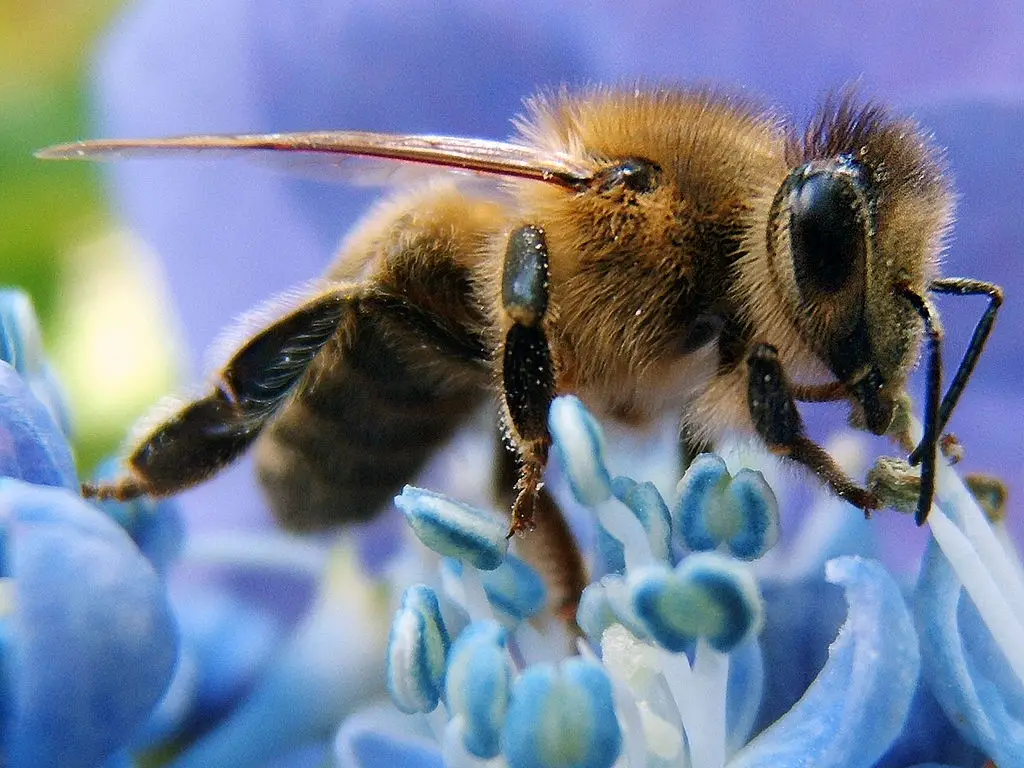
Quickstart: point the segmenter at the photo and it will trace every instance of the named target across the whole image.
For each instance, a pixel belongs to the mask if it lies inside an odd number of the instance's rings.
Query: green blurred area
[[[47,145],[89,135],[88,89],[91,58],[100,36],[122,3],[111,0],[0,0],[0,284],[22,286],[32,297],[41,320],[48,349],[90,348],[73,337],[79,325],[61,304],[69,293],[71,276],[81,275],[81,265],[69,264],[76,250],[115,226],[106,207],[98,168],[86,164],[41,162],[33,157],[33,151]],[[116,446],[139,406],[131,402],[97,426],[96,421],[75,432],[80,469],[85,472]],[[71,397],[74,421],[82,423],[75,395],[79,382],[68,380],[67,371],[76,368],[58,357],[53,360]]]
[[[100,229],[106,217],[96,168],[81,164],[42,163],[31,156],[34,150],[49,143],[85,134],[83,98],[79,84],[75,82],[55,82],[31,91],[0,91],[0,172],[2,179],[0,198],[0,282],[22,286],[29,291],[48,331],[60,290],[61,255],[83,233]]]

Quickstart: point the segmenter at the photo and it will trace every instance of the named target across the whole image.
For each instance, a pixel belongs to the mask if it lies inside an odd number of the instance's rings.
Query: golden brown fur
[[[701,312],[711,312],[726,299],[725,291],[742,234],[750,224],[750,199],[774,191],[786,170],[782,158],[786,138],[773,119],[742,102],[731,101],[706,91],[684,92],[669,90],[639,93],[599,89],[579,99],[564,94],[534,101],[529,119],[518,126],[523,138],[551,150],[570,152],[581,162],[601,163],[614,158],[641,156],[659,164],[668,182],[649,197],[622,190],[610,195],[568,195],[559,189],[519,183],[520,220],[540,222],[546,228],[552,263],[552,316],[548,323],[560,369],[559,390],[580,393],[595,409],[638,423],[661,415],[670,407],[679,408],[710,373],[707,355],[684,354],[689,321]]]
[[[292,526],[302,527],[365,517],[387,498],[481,399],[503,395],[501,352],[509,329],[518,321],[503,305],[502,276],[510,233],[532,225],[546,237],[549,275],[543,329],[553,362],[556,393],[576,393],[598,414],[638,423],[678,413],[681,427],[698,442],[712,442],[730,431],[752,433],[746,355],[759,344],[776,347],[781,368],[807,399],[847,399],[855,411],[863,405],[856,392],[870,372],[883,382],[873,406],[882,429],[917,357],[922,335],[921,315],[895,295],[904,290],[925,296],[951,216],[951,197],[938,154],[914,125],[843,96],[826,104],[806,130],[795,130],[753,104],[708,90],[595,88],[580,93],[558,92],[533,99],[510,145],[443,137],[407,137],[352,133],[194,138],[74,145],[54,151],[59,156],[233,148],[381,156],[502,176],[503,194],[488,203],[451,184],[431,185],[378,206],[349,238],[326,276],[350,310],[277,414],[269,419],[258,449],[262,477],[278,513]],[[832,194],[851,195],[863,244],[836,291],[820,291],[793,266],[790,192],[820,166],[831,174]],[[522,439],[505,407],[505,432],[527,462],[543,465],[542,441]],[[616,174],[620,164],[636,159],[655,169],[652,183],[633,187]],[[412,436],[399,447],[391,444],[404,430]],[[182,471],[182,487],[201,475]]]

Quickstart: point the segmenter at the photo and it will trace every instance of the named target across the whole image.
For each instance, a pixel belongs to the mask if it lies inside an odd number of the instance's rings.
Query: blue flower
[[[346,716],[368,701],[385,693],[384,665],[389,607],[377,585],[358,570],[351,548],[341,544],[329,553],[319,575],[320,587],[316,600],[283,643],[274,647],[243,695],[230,702],[231,708],[217,725],[189,744],[173,764],[178,768],[209,766],[260,766],[284,757],[305,746],[324,742]],[[218,660],[214,669],[222,668],[226,659]],[[274,563],[263,563],[263,569],[273,568]]]
[[[999,535],[1001,525],[992,526],[964,485],[948,466],[940,466],[936,501],[928,520],[933,536],[927,547],[915,593],[915,610],[924,663],[923,674],[938,702],[962,735],[999,765],[1024,765],[1024,571],[1009,539]]]
[[[0,651],[3,673],[0,677],[0,698],[4,702],[0,746],[3,764],[22,766],[95,766],[125,747],[142,727],[170,679],[177,652],[177,630],[162,581],[123,529],[78,496],[76,476],[67,441],[52,414],[13,367],[0,361],[0,442],[5,446],[0,462]],[[11,359],[24,371],[41,370],[41,348],[11,343]],[[30,310],[12,318],[0,311],[3,340],[22,337],[20,325],[36,323]]]
[[[337,733],[334,752],[342,765],[473,765],[499,756],[510,766],[592,766],[686,760],[693,766],[751,766],[791,764],[886,766],[972,753],[969,745],[1009,765],[1018,761],[1024,696],[1019,651],[1024,639],[1015,606],[1022,604],[1024,578],[1015,558],[947,467],[941,468],[931,544],[910,613],[895,579],[876,560],[837,553],[863,551],[866,522],[831,496],[811,518],[813,544],[796,542],[791,553],[771,562],[779,507],[761,473],[707,455],[689,469],[670,505],[651,484],[613,476],[605,466],[601,429],[576,398],[562,398],[551,412],[559,456],[581,503],[591,503],[604,535],[617,545],[623,567],[586,587],[577,618],[589,641],[574,645],[571,630],[550,610],[540,574],[506,550],[505,526],[494,514],[410,487],[398,498],[417,537],[445,558],[433,561],[411,541],[387,575],[394,590],[413,572],[439,585],[407,588],[385,654],[387,591],[355,569],[351,551],[269,537],[188,543],[184,561],[205,557],[264,570],[297,566],[320,581],[320,595],[286,642],[278,644],[278,630],[206,593],[177,603],[185,638],[169,688],[177,635],[158,575],[126,533],[157,512],[112,508],[107,518],[66,490],[7,479],[0,489],[5,518],[3,563],[17,598],[4,621],[3,648],[10,707],[2,746],[18,761],[121,760],[175,741],[183,748],[174,766],[257,765]],[[0,412],[15,449],[8,466],[28,479],[73,482],[73,467],[55,422],[13,370],[0,363]],[[770,628],[821,579],[843,587],[849,607],[822,668],[802,683],[778,674],[798,637],[818,641],[819,652],[831,639],[817,621],[829,602],[818,594],[780,634]],[[359,709],[384,690],[384,681],[397,704],[423,720],[416,726],[380,709]],[[77,697],[44,695],[65,683],[72,662],[77,683],[104,719]],[[40,735],[59,721],[62,732],[40,752]],[[114,673],[122,665],[141,671],[137,677]],[[207,620],[194,621],[205,603]],[[117,631],[128,621],[138,632]]]
[[[713,550],[687,555],[668,553],[646,535],[641,513],[604,497],[596,501],[600,523],[612,522],[627,564],[624,574],[610,574],[587,588],[580,603],[579,624],[591,641],[578,646],[583,658],[567,662],[574,650],[557,623],[510,622],[499,632],[479,572],[465,565],[450,574],[439,600],[456,605],[469,624],[456,632],[455,648],[479,648],[489,661],[468,662],[469,651],[452,651],[448,658],[446,713],[439,706],[420,727],[396,728],[396,720],[379,709],[354,716],[339,732],[335,753],[343,765],[484,764],[478,760],[492,757],[499,732],[502,758],[511,766],[610,765],[623,757],[629,765],[685,763],[696,766],[774,766],[779,765],[894,766],[971,754],[933,704],[932,681],[922,669],[919,626],[942,637],[943,647],[955,649],[956,624],[927,609],[914,620],[898,582],[878,561],[858,555],[831,556],[863,548],[863,519],[851,508],[830,498],[821,502],[851,520],[818,530],[818,564],[803,559],[807,572],[784,571],[769,563],[736,558],[730,551],[737,534],[759,536],[774,525],[775,499],[759,474],[746,469],[733,474],[717,458],[707,458],[716,479],[710,484],[694,478],[708,474],[700,463],[682,483],[671,524],[715,513],[733,522],[710,521],[703,529],[722,532]],[[759,721],[757,711],[779,695],[779,678],[764,659],[782,649],[764,646],[777,632],[757,637],[764,617],[817,582],[839,585],[846,594],[847,614],[830,645],[813,614],[828,602],[818,595],[780,645],[791,647],[799,634],[820,638],[824,665],[805,682],[781,694],[793,697],[770,722]],[[575,489],[591,488],[609,475],[600,454],[600,430],[575,398],[558,401],[556,440]],[[1001,668],[977,659],[972,663],[987,668],[988,678],[966,676],[957,689],[975,697],[974,717],[995,732],[1019,706],[1019,681],[996,682]],[[932,590],[935,579],[925,572],[918,592]],[[935,653],[932,666],[949,669],[944,652]],[[968,719],[966,739],[977,740],[977,726]],[[512,685],[492,683],[512,669]],[[945,586],[937,590],[955,603],[957,596]],[[486,734],[486,749],[470,734]],[[588,434],[594,438],[580,441],[565,436]],[[728,491],[738,478],[743,492]]]
[[[2,624],[5,716],[2,750],[7,764],[21,766],[93,766],[125,744],[142,726],[169,681],[177,650],[177,631],[161,580],[124,532],[112,522],[70,492],[6,479],[0,487],[0,514],[3,519],[5,606]]]
[[[177,503],[173,500],[143,497],[126,502],[108,501],[96,502],[96,506],[124,529],[161,575],[166,575],[173,563],[181,553],[185,534],[183,521],[180,515]],[[110,478],[118,471],[117,462],[109,461],[101,466],[93,481]]]

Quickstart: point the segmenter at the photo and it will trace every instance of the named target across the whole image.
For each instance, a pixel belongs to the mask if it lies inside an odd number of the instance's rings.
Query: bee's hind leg
[[[823,448],[806,436],[804,425],[788,382],[785,377],[776,349],[769,344],[761,343],[756,345],[747,357],[748,375],[748,408],[756,431],[772,452],[807,466],[839,496],[868,513],[880,507],[880,502],[874,494],[853,482]]]
[[[510,233],[504,262],[502,280],[502,306],[511,323],[507,330],[502,349],[502,384],[505,414],[511,440],[519,450],[520,460],[516,499],[513,505],[510,534],[532,529],[534,514],[551,443],[548,427],[548,412],[555,393],[555,368],[543,323],[548,306],[549,272],[548,252],[543,230],[533,225],[526,225]]]
[[[584,558],[566,516],[554,498],[546,488],[541,488],[536,497],[535,533],[515,552],[540,574],[548,590],[548,605],[554,615],[574,626],[577,608],[583,590],[590,581]],[[502,439],[496,447],[495,486],[495,498],[510,508],[516,493],[519,472],[517,455]]]
[[[340,284],[318,292],[248,337],[229,359],[205,394],[170,409],[161,409],[140,434],[125,459],[125,474],[110,481],[82,484],[83,496],[124,501],[144,495],[168,496],[195,485],[220,471],[247,450],[267,423],[277,412],[323,346],[336,334],[341,323],[352,315],[352,289]]]

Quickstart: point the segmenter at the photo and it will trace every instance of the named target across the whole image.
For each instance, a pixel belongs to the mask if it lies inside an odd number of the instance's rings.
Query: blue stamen
[[[657,642],[670,651],[679,652],[687,649],[697,637],[704,637],[715,650],[727,652],[761,624],[763,605],[754,577],[748,570],[730,559],[713,553],[705,553],[688,556],[674,571],[655,565],[631,575],[630,582],[633,607],[639,619]]]
[[[728,499],[732,502],[729,506],[737,517],[734,532],[725,542],[733,556],[743,560],[753,560],[761,557],[777,543],[779,532],[779,513],[776,497],[760,472],[742,468],[733,478],[726,491]]]
[[[576,396],[562,396],[553,400],[549,413],[549,426],[554,442],[555,451],[575,496],[580,503],[586,506],[595,506],[611,497],[611,479],[604,460],[604,439],[600,426]]]
[[[678,486],[679,498],[673,511],[676,523],[687,546],[694,552],[713,550],[723,545],[737,558],[751,560],[761,557],[776,543],[778,536],[778,505],[774,495],[761,473],[750,469],[741,469],[734,477],[730,475],[724,461],[715,454],[702,454],[693,461]]]
[[[704,453],[698,456],[692,461],[677,487],[678,499],[673,510],[674,522],[688,548],[696,552],[716,549],[720,542],[720,538],[710,523],[717,516],[715,509],[724,488],[729,482],[730,476],[725,461],[715,454]]]
[[[610,604],[603,583],[595,582],[588,585],[582,592],[578,606],[576,618],[578,626],[592,642],[599,644],[605,629],[618,622],[617,618]]]
[[[547,590],[543,580],[533,567],[514,555],[507,554],[499,567],[482,573],[482,583],[489,603],[514,625],[539,613],[547,603]],[[461,578],[463,571],[462,563],[453,559],[445,559],[444,567],[449,568],[453,574]]]
[[[578,658],[564,661],[558,668],[545,664],[532,666],[518,679],[514,687],[502,740],[502,750],[510,768],[606,768],[614,764],[621,751],[622,733],[615,713],[611,682],[600,664]]]
[[[617,574],[609,574],[601,579],[599,584],[603,591],[609,607],[618,621],[637,637],[642,638],[648,638],[649,634],[644,623],[635,612],[632,594],[630,586],[625,577]]]
[[[395,504],[405,515],[414,533],[427,547],[444,556],[454,557],[482,570],[493,570],[501,564],[507,550],[508,542],[507,538],[508,524],[497,516],[451,499],[441,494],[406,485],[401,494],[395,498]]]
[[[386,671],[387,687],[396,706],[405,713],[429,712],[435,709],[440,699],[450,641],[440,611],[436,595],[432,589],[421,583],[408,587],[403,595],[401,607],[394,616],[388,643]]]
[[[649,482],[639,483],[627,477],[616,477],[612,482],[612,491],[616,498],[628,507],[641,522],[647,534],[652,554],[657,558],[669,562],[671,555],[672,522],[670,512],[663,498],[653,483]]]
[[[461,632],[452,648],[445,682],[448,704],[453,719],[461,717],[461,735],[464,747],[471,754],[484,759],[495,757],[500,752],[500,736],[507,710],[512,682],[512,672],[506,647],[507,631],[494,621],[477,621]]]

